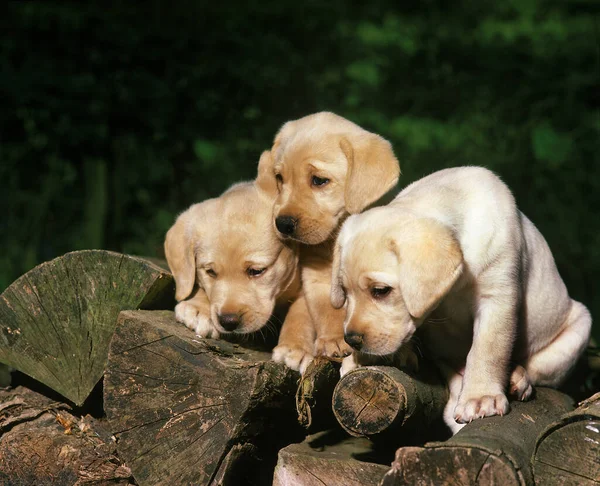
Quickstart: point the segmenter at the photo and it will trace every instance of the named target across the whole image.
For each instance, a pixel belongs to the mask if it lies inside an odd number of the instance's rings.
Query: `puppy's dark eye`
[[[312,179],[312,185],[318,187],[326,185],[330,180],[326,178],[322,178],[317,176],[313,176]]]
[[[388,286],[385,286],[381,287],[373,287],[369,290],[373,298],[378,299],[382,299],[389,295],[392,290],[392,288]]]
[[[248,268],[246,271],[247,275],[251,277],[257,277],[263,274],[266,270],[266,268]]]
[[[216,278],[217,276],[216,272],[212,269],[208,268],[210,269],[206,269],[206,271],[207,275],[213,278]]]

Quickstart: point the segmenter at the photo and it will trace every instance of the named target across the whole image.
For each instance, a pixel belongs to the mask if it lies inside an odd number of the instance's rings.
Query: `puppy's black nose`
[[[277,228],[280,233],[284,235],[289,236],[293,235],[296,229],[297,223],[297,219],[290,216],[280,216],[276,218],[275,224]]]
[[[218,318],[220,324],[226,331],[231,332],[235,330],[240,324],[240,319],[238,314],[222,314],[218,316]]]
[[[361,350],[363,343],[363,335],[358,333],[351,332],[344,335],[344,339],[346,343],[352,347],[357,350]]]

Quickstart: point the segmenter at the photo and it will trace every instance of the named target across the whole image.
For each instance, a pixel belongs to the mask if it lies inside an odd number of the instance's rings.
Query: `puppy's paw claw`
[[[469,423],[475,419],[497,415],[504,416],[509,410],[509,406],[507,398],[504,394],[498,394],[496,395],[485,395],[478,398],[469,399],[464,401],[459,401],[454,411],[454,418],[457,423]]]
[[[343,336],[339,337],[320,337],[315,340],[314,351],[315,356],[326,356],[332,358],[344,358],[352,353],[352,349],[344,340]]]
[[[220,335],[218,331],[213,326],[210,317],[201,312],[197,307],[190,303],[185,301],[177,304],[175,308],[175,316],[177,321],[183,323],[190,329],[195,332],[198,336],[207,338],[218,339]]]
[[[272,358],[275,362],[283,363],[288,367],[297,371],[303,374],[308,366],[313,360],[314,356],[302,349],[285,345],[278,345],[273,349]]]
[[[510,378],[509,393],[512,396],[521,401],[526,401],[530,399],[533,392],[533,388],[532,386],[526,370],[518,364],[513,371]]]
[[[359,367],[354,355],[353,357],[352,353],[351,355],[345,357],[342,361],[340,369],[340,377],[342,377],[348,373],[349,372]]]

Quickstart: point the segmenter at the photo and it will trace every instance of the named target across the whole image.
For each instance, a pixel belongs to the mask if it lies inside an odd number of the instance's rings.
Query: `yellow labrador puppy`
[[[276,303],[290,301],[300,288],[297,269],[298,254],[293,245],[283,244],[272,227],[272,208],[277,189],[271,172],[265,172],[272,164],[270,152],[264,152],[259,162],[258,175],[255,181],[234,185],[221,196],[192,206],[178,217],[174,225],[166,234],[165,253],[176,284],[176,319],[185,324],[200,336],[218,338],[221,333],[249,333],[258,330],[268,322]]]
[[[358,213],[379,199],[396,185],[400,173],[399,164],[388,141],[333,113],[321,112],[284,124],[276,136],[272,147],[273,161],[272,174],[277,183],[279,192],[274,205],[274,221],[276,229],[284,240],[293,240],[301,243],[300,262],[303,296],[285,322],[278,346],[274,351],[274,359],[301,371],[313,355],[344,356],[351,351],[343,338],[343,312],[333,308],[330,302],[332,248],[339,226],[348,215]]]
[[[387,206],[369,210],[346,221],[337,240],[333,269],[332,304],[337,308],[345,307],[346,317],[344,325],[346,341],[362,353],[385,355],[397,352],[417,330],[422,343],[447,375],[451,395],[443,417],[454,432],[474,418],[508,413],[509,407],[505,392],[510,381],[510,392],[523,400],[531,396],[531,385],[557,386],[562,382],[584,350],[590,335],[591,317],[586,307],[570,298],[546,241],[530,220],[520,213],[508,187],[490,171],[476,167],[463,167],[439,171],[408,186]],[[360,363],[360,353],[345,359],[343,373]]]

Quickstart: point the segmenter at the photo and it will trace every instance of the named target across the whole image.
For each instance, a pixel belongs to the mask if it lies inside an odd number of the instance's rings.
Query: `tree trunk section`
[[[102,376],[106,363],[109,342],[112,337],[119,311],[126,309],[173,308],[173,278],[166,269],[144,259],[101,250],[87,250],[73,252],[37,266],[10,285],[0,296],[0,361],[42,382],[76,404],[81,405]]]
[[[536,484],[541,485],[554,483],[568,486],[572,485],[583,486],[600,485],[600,392],[581,404],[575,411],[566,414],[558,420],[547,427],[540,435],[537,441],[533,462],[534,475]]]
[[[334,389],[340,378],[339,364],[324,357],[316,357],[307,368],[300,380],[296,395],[296,406],[299,424],[312,433],[329,428],[337,424],[332,409],[332,399]]]
[[[105,408],[113,433],[117,436],[119,452],[127,462],[140,486],[148,485],[271,484],[278,448],[303,437],[296,417],[294,397],[297,387],[298,373],[270,360],[270,353],[247,349],[222,340],[201,339],[175,320],[172,311],[125,311],[120,314],[116,331],[110,349],[104,385]]]
[[[346,374],[336,386],[333,397],[333,411],[340,425],[350,434],[356,436],[375,436],[384,432],[389,433],[417,425],[421,428],[426,428],[433,423],[441,419],[448,396],[447,388],[434,369],[422,367],[418,375],[413,375],[394,367],[378,366],[358,367]]]
[[[571,398],[555,390],[547,388],[536,388],[536,398],[528,402],[512,402],[510,413],[503,417],[491,417],[474,420],[446,442],[429,443],[422,447],[406,447],[398,449],[392,468],[383,479],[382,486],[418,485],[422,486],[448,484],[459,486],[496,484],[504,486],[518,485],[523,486],[533,484],[533,473],[530,463],[538,434],[547,426],[563,414],[573,409],[573,402]]]
[[[65,403],[54,402],[43,396],[22,387],[18,387],[12,390],[0,390],[0,484],[15,486],[82,486],[91,484],[101,486],[121,486],[133,484],[130,470],[120,460],[116,455],[116,445],[100,421],[88,416],[79,419],[68,412],[69,407]]]
[[[367,438],[346,437],[340,440],[335,437],[333,442],[329,440],[329,432],[322,432],[309,437],[302,443],[290,445],[280,450],[278,461],[274,476],[273,486],[376,486],[390,467],[380,464],[359,460],[358,458],[372,456],[373,450],[370,442]]]

